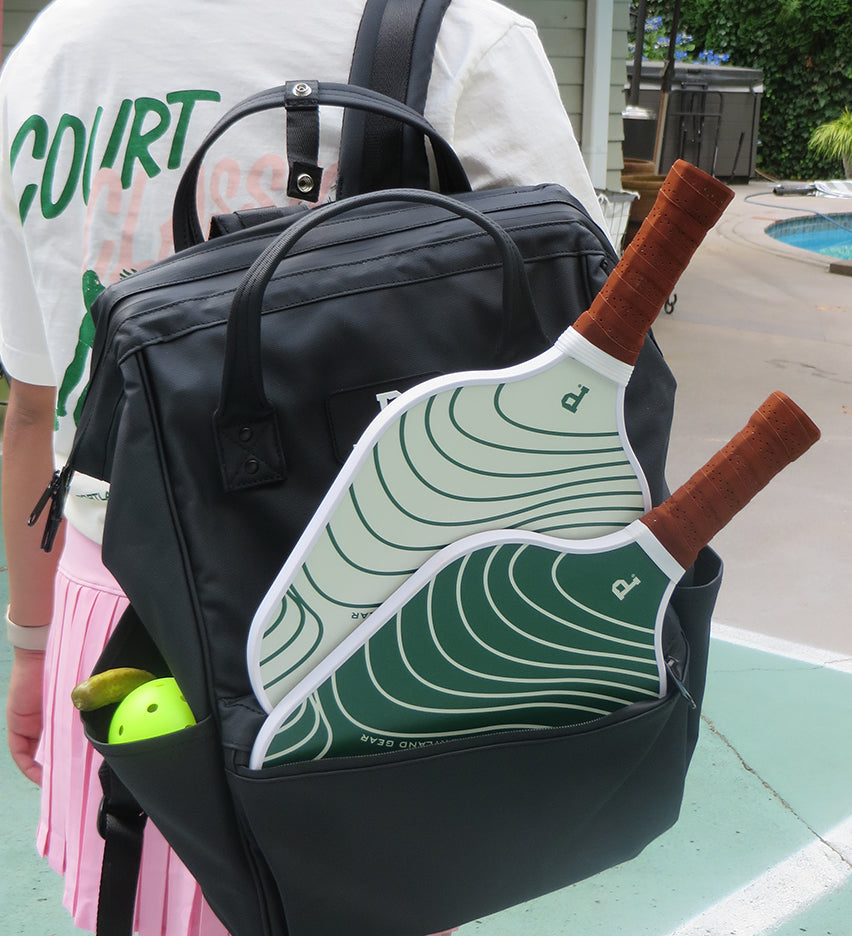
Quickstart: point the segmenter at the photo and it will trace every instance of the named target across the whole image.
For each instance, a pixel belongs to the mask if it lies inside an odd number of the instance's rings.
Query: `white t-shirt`
[[[225,110],[254,92],[299,78],[346,82],[363,5],[355,0],[56,0],[41,13],[3,68],[0,84],[0,359],[11,376],[26,383],[58,387],[55,457],[58,467],[67,460],[87,382],[93,331],[89,307],[103,287],[172,254],[171,206],[181,170],[207,131]],[[604,231],[605,225],[551,69],[532,22],[490,0],[452,0],[438,38],[425,115],[459,154],[474,189],[544,182],[559,182],[577,196]],[[207,155],[197,198],[204,229],[210,215],[285,200],[284,116],[269,112],[240,122]],[[92,540],[100,542],[109,487],[78,474],[66,507],[67,519]],[[332,198],[342,112],[329,108],[322,115],[320,162],[324,167],[323,196]]]

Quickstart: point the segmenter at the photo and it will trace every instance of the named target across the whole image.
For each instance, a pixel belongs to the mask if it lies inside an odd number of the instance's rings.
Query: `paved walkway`
[[[670,486],[680,484],[743,424],[752,411],[772,390],[784,390],[809,413],[822,430],[822,439],[809,453],[785,470],[715,541],[726,562],[726,578],[715,615],[720,622],[852,655],[852,629],[848,610],[852,605],[852,490],[849,468],[852,463],[852,277],[828,273],[830,258],[783,245],[763,232],[771,221],[804,215],[796,209],[852,213],[852,199],[775,197],[766,183],[737,187],[737,197],[699,249],[677,287],[676,312],[659,318],[654,330],[679,384],[668,471]]]
[[[675,312],[659,321],[655,332],[680,383],[669,467],[670,485],[678,485],[743,424],[753,409],[775,388],[787,392],[822,426],[823,440],[757,498],[715,542],[727,565],[716,617],[702,727],[679,823],[631,862],[555,894],[462,927],[461,936],[795,936],[847,936],[852,916],[852,632],[849,622],[852,597],[849,466],[852,462],[852,279],[827,273],[828,261],[774,243],[762,232],[768,221],[792,216],[789,207],[848,212],[847,203],[812,199],[777,199],[764,184],[737,188],[738,198],[700,250],[680,284]],[[4,745],[0,761],[0,936],[70,936],[74,931],[60,905],[61,882],[35,858],[32,840],[38,792],[14,771]],[[0,646],[0,684],[5,695],[10,655],[5,645]]]

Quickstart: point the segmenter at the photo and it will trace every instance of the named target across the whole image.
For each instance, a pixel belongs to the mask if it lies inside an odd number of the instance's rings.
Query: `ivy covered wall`
[[[821,159],[808,149],[809,136],[815,127],[839,116],[844,107],[852,107],[852,0],[682,0],[681,24],[692,34],[696,48],[730,54],[730,64],[763,69],[765,90],[761,110],[758,168],[774,177],[793,179],[843,178],[841,161]],[[663,16],[672,3],[659,3]]]

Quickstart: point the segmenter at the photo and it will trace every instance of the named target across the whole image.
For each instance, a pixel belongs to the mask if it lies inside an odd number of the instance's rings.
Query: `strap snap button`
[[[311,175],[307,173],[301,173],[297,178],[297,186],[300,192],[305,193],[309,193],[314,189],[315,181]]]

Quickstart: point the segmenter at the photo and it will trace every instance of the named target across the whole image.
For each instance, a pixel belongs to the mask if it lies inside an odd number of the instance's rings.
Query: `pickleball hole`
[[[152,703],[147,707],[146,711],[150,713],[154,713],[158,710],[158,706],[159,707],[157,703]]]

